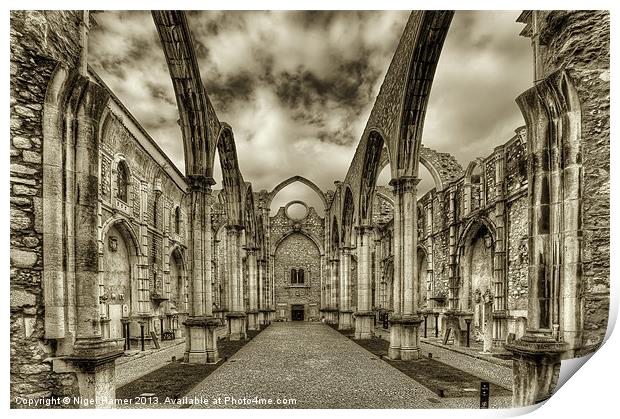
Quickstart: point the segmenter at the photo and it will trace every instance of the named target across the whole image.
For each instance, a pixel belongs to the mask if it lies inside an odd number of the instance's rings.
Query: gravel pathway
[[[243,407],[250,408],[440,408],[447,406],[432,392],[329,327],[320,323],[292,322],[275,322],[244,347],[231,359],[191,390],[186,397],[200,403],[192,407],[203,408]],[[295,403],[282,404],[286,400],[294,399]],[[240,404],[244,398],[253,401]],[[258,405],[255,398],[264,399]],[[272,399],[271,406],[264,401]]]

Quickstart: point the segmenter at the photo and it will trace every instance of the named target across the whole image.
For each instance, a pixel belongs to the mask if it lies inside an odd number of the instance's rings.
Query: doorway
[[[291,320],[294,321],[304,321],[304,306],[302,305],[292,305],[291,308]]]

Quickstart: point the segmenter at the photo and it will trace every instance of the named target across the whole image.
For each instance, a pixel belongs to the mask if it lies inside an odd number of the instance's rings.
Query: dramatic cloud
[[[238,12],[205,11],[189,13],[190,26],[195,40],[201,75],[219,118],[233,126],[241,169],[245,179],[252,182],[255,190],[271,189],[285,178],[299,174],[313,180],[323,189],[333,188],[333,181],[344,177],[409,13],[401,11],[376,12]],[[529,86],[531,78],[531,54],[528,40],[517,36],[521,28],[515,22],[518,12],[456,12],[440,62],[430,100],[423,142],[429,147],[453,153],[464,166],[474,157],[488,155],[494,146],[507,141],[515,128],[523,123],[513,99]],[[181,136],[172,86],[152,18],[148,12],[107,12],[96,15],[99,26],[91,32],[90,61],[95,69],[182,171],[184,166]],[[307,187],[291,186],[282,191],[274,205],[282,205],[292,199],[303,199],[315,206],[320,203]],[[428,173],[420,187],[423,192],[431,183]],[[216,180],[222,179],[217,169]]]

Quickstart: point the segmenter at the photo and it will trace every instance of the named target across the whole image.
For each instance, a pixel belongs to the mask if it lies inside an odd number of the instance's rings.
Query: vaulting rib
[[[418,36],[413,49],[409,70],[400,130],[400,144],[398,156],[398,168],[408,174],[417,173],[418,156],[421,143],[424,121],[432,84],[440,55],[453,16],[455,11],[428,11],[419,15]]]
[[[201,79],[194,48],[185,13],[181,11],[151,11],[158,32],[173,84],[180,118],[180,122],[184,144],[185,172],[187,176],[206,176],[211,177],[211,165],[209,155],[214,146],[210,146],[209,140],[215,143],[218,132],[209,132],[209,117],[215,117]]]

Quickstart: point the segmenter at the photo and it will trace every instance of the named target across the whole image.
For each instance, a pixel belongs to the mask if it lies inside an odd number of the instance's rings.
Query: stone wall
[[[101,256],[106,246],[106,232],[112,226],[121,224],[127,233],[125,239],[131,247],[134,255],[131,280],[134,291],[134,300],[130,312],[132,335],[137,336],[139,329],[137,321],[148,318],[147,333],[152,330],[159,334],[161,326],[160,316],[164,316],[164,328],[172,331],[172,324],[181,324],[172,320],[173,315],[187,316],[187,306],[176,307],[168,298],[178,279],[170,279],[170,262],[173,251],[178,252],[183,263],[186,248],[188,211],[188,200],[183,200],[187,186],[182,175],[167,158],[152,139],[143,131],[129,112],[110,90],[112,99],[101,124],[99,210],[100,214],[99,235]],[[125,202],[118,197],[119,165],[124,165],[129,173],[128,195]],[[187,267],[181,264],[181,290],[185,293],[188,287],[186,280]],[[105,294],[106,301],[102,304],[101,311],[104,316],[110,311],[106,305],[115,304],[110,295]],[[90,75],[96,82],[109,90],[103,81],[91,70]],[[174,336],[182,336],[182,331],[178,328]],[[177,232],[177,207],[179,219]],[[102,291],[107,285],[102,281]]]
[[[527,224],[522,220],[527,220],[528,214],[527,202],[526,199],[520,198],[508,204],[508,235],[507,258],[508,310],[527,310],[528,272],[528,233]]]
[[[78,61],[80,52],[79,25],[82,12],[72,11],[12,11],[10,15],[10,92],[11,96],[10,135],[11,139],[10,156],[11,185],[10,196],[11,220],[10,228],[11,262],[10,282],[11,286],[10,306],[11,384],[11,405],[14,406],[16,396],[33,398],[76,394],[77,383],[74,373],[53,374],[50,359],[54,353],[53,342],[45,339],[42,276],[44,251],[43,247],[42,190],[43,166],[42,158],[43,142],[43,106],[48,85],[52,74],[58,63],[74,67]]]
[[[321,284],[321,274],[324,281],[327,277],[325,262],[321,257],[324,253],[322,246],[325,240],[324,231],[324,219],[317,214],[314,208],[308,207],[306,216],[302,219],[297,220],[288,217],[285,207],[281,207],[274,217],[269,217],[270,228],[269,232],[273,270],[270,274],[274,283],[276,318],[285,318],[290,320],[290,304],[305,304],[305,319],[319,319]],[[307,279],[310,271],[310,287],[290,287],[290,269],[303,267]],[[285,310],[285,316],[281,316],[281,310]]]
[[[274,256],[274,277],[276,312],[276,319],[282,319],[291,320],[291,305],[303,305],[305,310],[305,320],[315,320],[319,317],[321,285],[321,262],[319,250],[314,242],[302,233],[293,233],[280,242]],[[291,269],[304,270],[304,285],[292,285],[290,275]]]
[[[601,344],[605,334],[609,312],[610,260],[610,64],[610,23],[608,11],[583,11],[571,12],[553,11],[544,16],[541,35],[546,45],[544,67],[546,74],[562,68],[567,71],[577,89],[582,113],[582,144],[583,182],[582,220],[583,238],[583,310],[582,316],[583,326],[582,345],[577,354],[592,352]]]
[[[535,62],[534,70],[536,83],[559,71],[564,71],[568,76],[569,83],[576,89],[581,114],[575,118],[581,118],[577,164],[581,166],[579,176],[566,181],[564,187],[576,185],[580,201],[573,200],[567,208],[572,211],[574,202],[578,202],[576,210],[580,223],[575,229],[581,241],[565,249],[574,250],[576,245],[579,259],[573,262],[581,264],[575,277],[578,302],[567,301],[563,305],[573,312],[565,314],[573,325],[567,326],[571,329],[570,346],[567,356],[586,354],[593,351],[602,343],[608,321],[610,246],[609,233],[610,211],[610,143],[609,139],[610,119],[610,91],[610,24],[608,11],[525,11],[518,19],[526,25],[521,34],[532,38]]]
[[[472,239],[480,227],[489,224],[495,251],[500,251],[496,244],[500,238],[505,244],[506,257],[504,261],[505,283],[505,308],[501,310],[496,308],[498,317],[506,314],[508,320],[504,327],[504,339],[507,333],[523,333],[522,329],[516,330],[517,317],[521,321],[527,307],[527,181],[524,127],[515,130],[515,135],[503,145],[496,148],[489,156],[471,163],[466,173],[459,171],[459,176],[443,184],[443,190],[432,189],[418,199],[418,246],[428,254],[426,276],[427,284],[421,284],[421,290],[427,294],[421,297],[421,309],[443,313],[449,308],[451,265],[456,262],[455,273],[461,277],[457,293],[461,300],[459,307],[470,307],[469,302],[473,300],[475,290],[471,283],[473,264],[471,256]],[[385,240],[391,240],[392,223],[378,223],[383,251],[381,261],[385,267],[393,255]],[[385,198],[378,195],[375,199],[375,210],[380,209]],[[504,178],[497,178],[498,167],[505,164]],[[451,196],[454,196],[454,214],[450,214]],[[472,174],[479,166],[480,178],[476,180]],[[492,284],[494,272],[490,272],[486,281]],[[501,229],[497,228],[502,219],[505,226]],[[502,232],[502,237],[497,237],[497,231]],[[499,260],[493,260],[494,269]],[[451,219],[455,222],[451,230]],[[505,185],[500,190],[499,184]],[[454,237],[451,244],[451,233]]]

